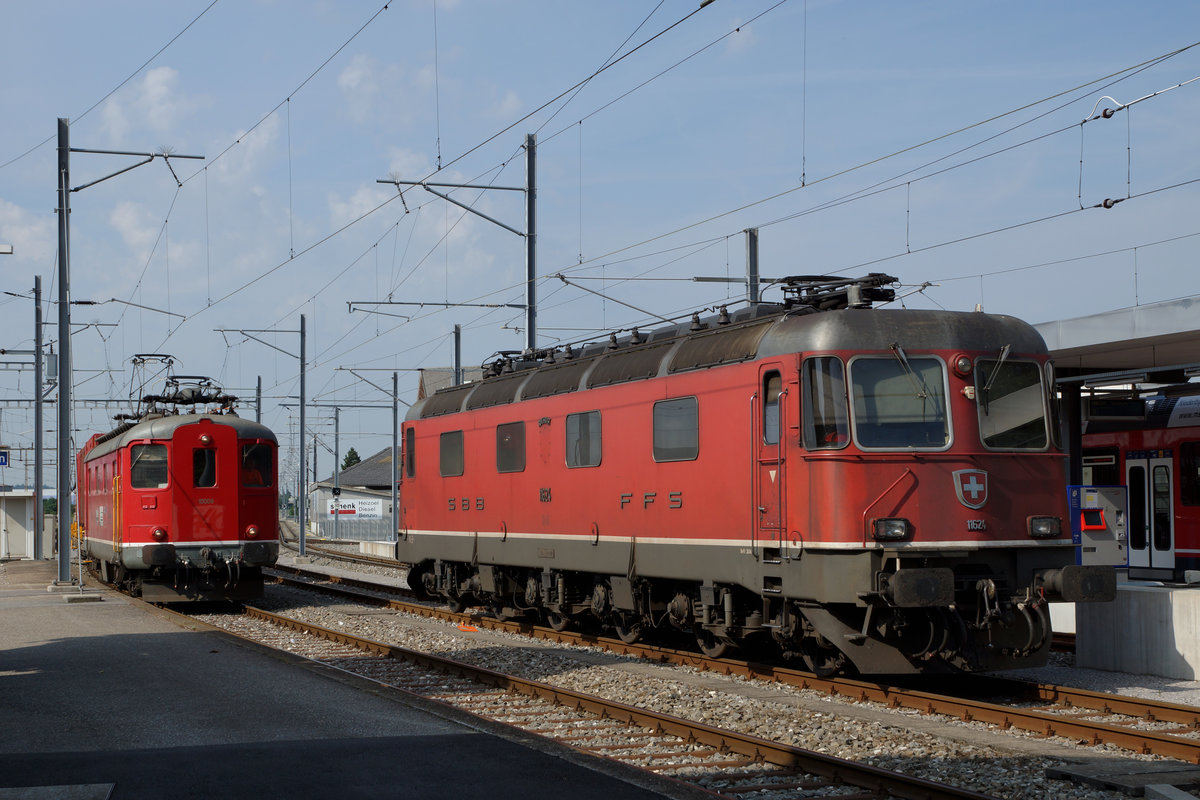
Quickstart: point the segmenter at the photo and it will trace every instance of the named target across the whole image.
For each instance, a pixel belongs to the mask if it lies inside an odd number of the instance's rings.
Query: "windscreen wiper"
[[[986,417],[989,413],[989,397],[990,390],[1008,357],[1011,350],[1011,344],[1005,344],[1001,349],[995,366],[981,392],[982,396],[981,398],[983,411]]]

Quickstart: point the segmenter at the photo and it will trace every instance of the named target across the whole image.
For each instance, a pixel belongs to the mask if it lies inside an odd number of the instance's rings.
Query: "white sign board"
[[[383,503],[382,499],[333,497],[328,503],[327,512],[329,517],[337,517],[343,519],[382,519]]]

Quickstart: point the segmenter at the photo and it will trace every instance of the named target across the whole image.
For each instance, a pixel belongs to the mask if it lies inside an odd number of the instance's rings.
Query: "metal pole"
[[[399,441],[398,396],[398,373],[393,371],[392,404],[393,427],[392,436],[392,474],[391,487],[392,525],[393,540],[398,540],[399,533],[398,484],[398,463],[400,458]]]
[[[463,376],[461,356],[461,326],[456,324],[454,328],[453,380],[455,385],[459,385],[463,383]]]
[[[752,307],[760,303],[758,243],[758,228],[750,228],[745,230],[746,238],[747,270],[747,300]]]
[[[69,120],[59,117],[58,122],[58,312],[59,366],[57,471],[58,561],[58,584],[70,584],[71,462],[71,416],[72,372],[71,360],[69,270]]]
[[[536,134],[527,134],[525,143],[527,160],[526,203],[526,308],[527,348],[532,351],[536,350],[537,341],[536,330],[536,245]]]
[[[300,317],[300,369],[299,448],[300,498],[298,498],[299,529],[299,557],[306,557],[306,539],[307,533],[305,508],[307,501],[307,494],[304,439],[305,431],[306,379],[306,346],[305,317],[302,313]]]
[[[261,376],[257,376],[256,393],[256,414],[255,421],[261,423],[262,407],[262,380]]]
[[[35,427],[34,436],[34,513],[34,559],[42,559],[44,534],[43,491],[43,408],[42,401],[43,383],[41,299],[41,275],[35,277],[34,295],[35,305],[35,369],[34,404]]]
[[[339,429],[340,409],[334,406],[335,428],[334,467],[333,481],[334,485],[334,500],[333,505],[334,515],[334,539],[339,540],[340,504],[340,433]]]

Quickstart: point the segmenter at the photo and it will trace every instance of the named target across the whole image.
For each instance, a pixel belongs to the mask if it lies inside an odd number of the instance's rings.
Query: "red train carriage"
[[[229,413],[174,413],[151,412],[106,434],[93,436],[77,456],[78,515],[83,556],[96,562],[102,577],[154,602],[245,599],[262,593],[261,567],[275,564],[278,554],[277,440],[267,427]],[[210,396],[184,389],[153,399],[191,405],[213,399],[233,400],[223,395]]]
[[[886,275],[859,281],[793,282],[783,305],[765,305],[574,351],[545,353],[524,363],[507,360],[484,380],[443,390],[413,406],[404,425],[403,519],[397,557],[414,565],[409,584],[458,604],[480,601],[507,615],[540,610],[558,627],[597,617],[627,640],[668,628],[690,631],[710,655],[749,639],[770,639],[820,672],[904,673],[1017,667],[1042,663],[1052,639],[1046,602],[1112,599],[1116,582],[1111,569],[1076,566],[1070,534],[1060,523],[1065,510],[1065,457],[1051,433],[1047,348],[1035,329],[1015,319],[978,313],[870,309],[870,299],[889,299]]]
[[[1097,485],[1126,485],[1128,489],[1128,519],[1127,528],[1130,578],[1181,581],[1188,570],[1200,570],[1200,395],[1184,394],[1126,400],[1115,404],[1093,401],[1083,437],[1084,482]],[[1195,392],[1193,385],[1182,389]]]

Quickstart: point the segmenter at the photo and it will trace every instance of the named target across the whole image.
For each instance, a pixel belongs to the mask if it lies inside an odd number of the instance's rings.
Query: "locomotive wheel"
[[[572,621],[570,618],[556,611],[546,610],[546,616],[547,624],[558,633],[566,630],[571,627]]]
[[[701,628],[697,628],[696,633],[696,638],[699,648],[704,655],[713,659],[725,657],[730,648],[730,643],[716,637],[711,631]]]
[[[449,610],[454,613],[462,613],[468,607],[468,603],[461,596],[452,598],[447,597],[446,600]]]
[[[838,673],[844,669],[846,662],[846,656],[825,640],[809,636],[804,639],[801,646],[801,654],[805,663],[812,672],[820,677],[829,677]]]
[[[634,644],[640,640],[644,631],[644,620],[637,614],[618,613],[614,621],[614,630],[620,640],[627,644]]]

